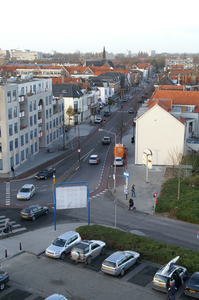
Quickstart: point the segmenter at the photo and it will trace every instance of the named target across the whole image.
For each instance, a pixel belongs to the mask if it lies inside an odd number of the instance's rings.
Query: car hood
[[[26,197],[30,195],[30,192],[18,192],[18,194],[17,195],[21,197]]]
[[[180,256],[178,256],[176,257],[167,263],[164,268],[161,272],[162,275],[169,271],[175,263],[176,263]]]
[[[46,172],[40,172],[35,175],[37,176],[44,176],[48,173]]]
[[[51,244],[46,250],[53,252],[61,252],[67,247],[61,247]]]

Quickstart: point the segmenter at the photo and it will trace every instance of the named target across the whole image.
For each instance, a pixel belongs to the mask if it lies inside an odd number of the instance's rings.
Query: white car
[[[45,254],[50,257],[55,258],[59,258],[63,260],[66,256],[66,254],[70,252],[73,247],[81,241],[81,237],[80,237],[79,233],[78,233],[74,231],[70,231],[61,235],[53,241],[51,245],[45,250]]]
[[[23,185],[21,189],[18,191],[17,195],[17,199],[20,200],[30,200],[30,198],[34,195],[36,190],[34,185],[32,184],[26,184],[24,185]]]
[[[95,124],[101,124],[102,120],[103,119],[99,117],[95,119]]]
[[[122,157],[115,157],[114,161],[114,165],[119,166],[123,166],[123,162],[124,164],[123,159]]]

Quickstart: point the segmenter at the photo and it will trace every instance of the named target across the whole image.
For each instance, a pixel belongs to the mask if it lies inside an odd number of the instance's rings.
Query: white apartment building
[[[59,137],[63,132],[64,106],[64,100],[60,98],[55,99],[52,95],[52,81],[50,78],[46,79],[36,79],[26,78],[23,80],[17,81],[11,77],[9,82],[2,78],[0,78],[0,103],[1,107],[0,114],[0,173],[9,173],[11,165],[15,168],[23,163],[28,159],[33,159],[34,155],[38,153],[40,147],[46,147]]]
[[[42,59],[42,52],[33,51],[27,50],[11,50],[10,52],[10,56],[11,58],[15,58],[17,60],[26,60],[31,61],[37,59]]]

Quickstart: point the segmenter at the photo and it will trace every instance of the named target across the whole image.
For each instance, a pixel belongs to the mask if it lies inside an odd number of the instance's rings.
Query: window
[[[52,127],[52,121],[50,121],[50,130]]]
[[[34,137],[37,137],[37,128],[35,128],[34,131]]]
[[[13,141],[10,141],[9,148],[10,146],[10,151],[14,150],[13,149]]]
[[[8,118],[9,120],[12,119],[12,108],[9,108],[8,111]]]
[[[9,136],[12,136],[13,134],[13,129],[12,125],[13,124],[9,125]]]
[[[48,105],[48,95],[46,98],[46,105]]]
[[[21,138],[21,146],[25,145],[24,144],[24,135],[22,135]]]
[[[61,112],[61,104],[59,104],[59,112]]]
[[[21,153],[21,161],[25,160],[24,159],[24,150],[22,150]]]
[[[15,159],[16,165],[19,164],[19,156],[18,152],[15,156]]]
[[[49,104],[51,104],[52,100],[51,96],[49,96]]]
[[[0,143],[0,153],[2,153],[2,143]]]
[[[1,125],[0,127],[0,138],[1,136]]]
[[[64,111],[64,103],[62,103],[62,111]]]
[[[3,167],[2,162],[3,162],[1,158],[0,161],[0,168],[2,171]]]
[[[7,102],[11,102],[11,92],[9,92],[11,91],[7,92]]]
[[[18,122],[14,123],[14,133],[18,133],[18,123],[16,123]]]
[[[46,110],[46,119],[48,119],[48,110]]]
[[[25,136],[25,142],[27,145],[28,141],[28,133],[26,133]]]
[[[28,159],[28,155],[29,151],[28,153],[28,148],[26,148],[26,159]]]
[[[46,123],[46,129],[47,131],[49,127],[48,124],[49,123]]]
[[[53,116],[52,115],[52,112],[50,107],[49,112],[49,117]]]
[[[31,115],[30,118],[30,127],[33,126],[33,119]]]
[[[13,90],[13,96],[12,94],[13,98],[13,102],[14,101],[18,100],[16,98],[16,90]]]
[[[55,118],[53,121],[53,127],[55,127]]]
[[[37,124],[37,115],[35,113],[34,118],[34,125]]]
[[[50,142],[52,142],[52,133],[50,133]]]
[[[14,118],[18,117],[17,116],[17,106],[14,106]]]
[[[53,140],[55,140],[56,136],[56,132],[54,130],[53,135]]]
[[[61,123],[61,116],[59,116],[59,123]]]
[[[56,119],[56,126],[58,126],[58,116]]]
[[[37,141],[35,144],[35,152],[37,152]]]
[[[31,130],[30,133],[30,140],[34,139],[33,138],[33,130]]]
[[[33,85],[33,91],[36,95],[36,85]]]
[[[33,149],[33,145],[31,145],[31,154],[35,153],[34,152]]]
[[[47,135],[47,145],[49,142],[49,135]]]
[[[29,104],[29,112],[32,112],[32,101],[30,101]]]
[[[34,100],[33,103],[33,110],[36,110],[36,100]]]

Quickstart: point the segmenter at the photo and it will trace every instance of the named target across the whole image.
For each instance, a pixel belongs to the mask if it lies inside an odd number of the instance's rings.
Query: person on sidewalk
[[[130,211],[131,209],[134,205],[134,202],[132,198],[129,198],[129,207],[128,207]]]
[[[132,185],[132,190],[131,188],[132,193],[132,197],[136,197],[135,189],[135,185]]]
[[[11,166],[11,171],[14,178],[15,175],[15,171],[13,166]]]
[[[170,300],[176,300],[176,298],[175,294],[177,290],[176,286],[175,288],[173,281],[172,283],[171,281],[170,286],[168,290],[170,298]]]

